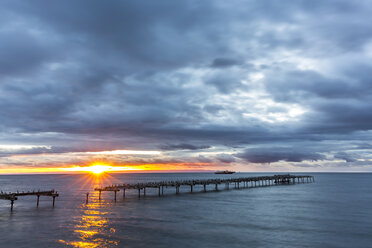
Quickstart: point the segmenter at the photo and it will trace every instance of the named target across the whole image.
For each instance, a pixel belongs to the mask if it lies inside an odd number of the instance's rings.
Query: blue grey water
[[[61,195],[56,201],[56,207],[52,207],[51,198],[41,196],[40,207],[36,208],[36,196],[22,197],[15,202],[14,211],[10,213],[10,203],[4,200],[0,200],[0,247],[179,247],[303,247],[372,247],[372,174],[344,173],[312,173],[315,177],[315,183],[231,190],[222,190],[215,192],[211,186],[209,193],[195,192],[190,194],[188,188],[181,189],[181,194],[175,196],[174,189],[167,189],[165,197],[157,197],[157,190],[147,190],[147,196],[138,199],[135,192],[130,193],[124,201],[120,193],[115,203],[112,192],[105,192],[101,201],[92,189],[95,185],[111,183],[201,178],[254,176],[263,174],[245,173],[238,173],[234,175],[217,175],[205,173],[180,173],[176,174],[112,174],[99,178],[83,175],[0,175],[0,190],[7,191],[38,189],[57,189]],[[89,203],[85,205],[85,194],[91,191]]]

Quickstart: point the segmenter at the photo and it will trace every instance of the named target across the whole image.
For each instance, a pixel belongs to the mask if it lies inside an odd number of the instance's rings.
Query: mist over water
[[[128,190],[126,194],[127,198],[123,200],[122,191],[118,193],[118,201],[114,202],[113,192],[102,193],[102,200],[98,201],[98,195],[92,188],[101,184],[148,181],[172,180],[269,175],[274,173],[238,173],[234,175],[217,175],[205,173],[177,173],[172,174],[111,174],[98,179],[85,175],[0,175],[0,190],[7,191],[42,189],[43,190],[56,189],[60,194],[53,209],[51,198],[41,196],[39,208],[36,208],[36,196],[21,197],[15,202],[14,211],[10,213],[10,202],[4,200],[0,200],[0,247],[222,247],[370,247],[372,243],[372,174],[331,173],[309,174],[315,176],[315,183],[307,184],[285,185],[246,189],[214,191],[214,186],[210,185],[208,194],[201,192],[203,187],[196,187],[191,195],[188,187],[181,188],[181,194],[176,196],[174,187],[166,189],[164,197],[157,197],[157,189],[146,189],[147,196],[137,199],[137,190]],[[85,204],[85,192],[90,192],[89,203]],[[218,187],[223,190],[224,185]]]

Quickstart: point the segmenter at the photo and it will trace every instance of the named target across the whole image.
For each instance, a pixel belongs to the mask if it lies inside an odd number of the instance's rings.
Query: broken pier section
[[[40,196],[48,196],[53,198],[53,208],[55,204],[55,198],[59,196],[59,194],[57,191],[53,190],[46,191],[42,191],[38,190],[40,191],[36,191],[18,192],[18,191],[14,193],[11,192],[7,193],[1,191],[0,194],[0,199],[6,200],[10,200],[11,204],[11,212],[13,209],[14,201],[18,200],[18,197],[23,196],[28,196],[33,195],[37,196],[37,207],[39,206],[39,202]]]

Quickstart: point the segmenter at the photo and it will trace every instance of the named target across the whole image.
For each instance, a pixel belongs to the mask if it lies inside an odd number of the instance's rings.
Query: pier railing
[[[314,177],[307,175],[293,175],[287,174],[285,175],[262,176],[258,177],[246,177],[223,179],[205,179],[191,180],[169,181],[148,182],[142,183],[138,183],[128,184],[128,183],[112,185],[100,188],[95,188],[95,191],[99,191],[99,199],[101,199],[101,193],[104,191],[110,191],[114,192],[114,198],[116,202],[117,196],[118,191],[123,190],[123,198],[125,198],[126,190],[133,189],[138,190],[138,197],[141,198],[141,190],[143,191],[143,195],[146,196],[146,188],[158,188],[158,195],[160,196],[164,194],[164,187],[174,187],[176,194],[179,194],[179,190],[181,186],[186,186],[190,187],[190,191],[192,194],[194,186],[203,186],[203,191],[206,192],[208,185],[214,185],[216,190],[218,190],[218,185],[225,184],[225,189],[229,189],[231,184],[233,184],[235,188],[239,189],[242,183],[244,188],[251,187],[256,187],[278,185],[285,184],[308,183],[314,182]],[[88,200],[88,194],[87,195],[87,202]]]

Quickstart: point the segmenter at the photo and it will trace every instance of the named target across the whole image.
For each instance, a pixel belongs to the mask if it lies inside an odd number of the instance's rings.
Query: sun
[[[112,167],[107,165],[91,165],[93,166],[86,167],[85,170],[98,175],[99,174],[104,173],[102,172],[106,172],[112,169]]]

